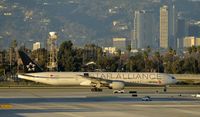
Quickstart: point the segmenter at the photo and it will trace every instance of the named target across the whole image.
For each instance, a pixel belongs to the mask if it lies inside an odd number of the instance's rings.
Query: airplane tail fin
[[[18,52],[21,59],[23,63],[25,72],[27,73],[42,72],[43,72],[42,68],[29,57],[23,50],[19,50]]]

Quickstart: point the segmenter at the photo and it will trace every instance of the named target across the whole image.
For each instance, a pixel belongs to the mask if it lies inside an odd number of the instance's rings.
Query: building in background
[[[5,51],[0,51],[0,66],[2,66],[6,63],[5,59],[6,53]]]
[[[160,10],[160,48],[168,48],[169,46],[169,30],[168,27],[169,29],[168,22],[169,22],[168,19],[168,6],[164,5],[166,6],[161,7]]]
[[[176,35],[177,31],[177,15],[176,11],[175,6],[172,2],[169,2],[168,4],[161,7],[160,10],[160,48],[166,49],[172,47],[170,48],[176,49],[177,47],[177,39]]]
[[[112,54],[117,54],[117,48],[115,47],[104,47],[103,50],[103,52],[107,54],[107,55]]]
[[[137,49],[137,41],[134,37],[134,35],[135,31],[133,30],[131,30],[130,39],[131,37],[131,49]]]
[[[198,38],[200,37],[196,38],[196,43],[195,44],[196,46],[200,46],[200,38]]]
[[[200,21],[193,21],[195,22],[190,22],[188,28],[188,36],[191,36],[200,37]]]
[[[184,48],[186,48],[191,47],[196,45],[195,42],[196,38],[192,36],[188,37],[185,37],[184,40]]]
[[[133,38],[132,41],[132,47],[135,48],[134,46],[136,46],[136,49],[140,49],[149,47],[154,48],[155,48],[156,42],[156,33],[155,20],[155,16],[153,11],[142,10],[140,11],[135,11],[134,22]]]
[[[37,42],[33,43],[33,51],[41,48],[41,43],[40,42]]]
[[[126,51],[126,49],[130,43],[127,39],[128,38],[113,38],[113,47],[117,47],[115,48],[119,49],[124,52]]]
[[[183,48],[183,40],[185,36],[186,38],[187,32],[187,28],[188,30],[185,19],[179,17],[177,21],[177,48],[180,50],[184,49]]]

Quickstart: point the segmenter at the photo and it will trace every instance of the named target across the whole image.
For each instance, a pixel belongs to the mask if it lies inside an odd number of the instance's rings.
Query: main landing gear
[[[90,90],[93,92],[101,92],[104,91],[100,88],[97,88],[95,87]]]
[[[114,94],[118,93],[122,93],[121,94],[125,92],[124,90],[114,90],[113,92]]]
[[[165,86],[163,90],[165,92],[167,92],[167,87],[169,86]]]

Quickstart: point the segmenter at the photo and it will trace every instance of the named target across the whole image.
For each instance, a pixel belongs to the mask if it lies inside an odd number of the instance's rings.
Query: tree
[[[137,71],[137,67],[136,60],[135,61],[136,57],[135,56],[131,56],[129,60],[127,61],[126,66],[126,71],[128,72],[132,72],[135,71],[133,72]]]
[[[197,47],[197,52],[200,53],[200,46]]]
[[[198,62],[194,57],[190,56],[188,58],[187,56],[184,60],[183,68],[185,73],[187,73],[194,74],[195,72],[195,74],[198,73],[199,73],[198,68]]]
[[[189,53],[190,55],[192,52],[192,48],[190,47],[188,47],[187,50]]]
[[[176,51],[171,48],[169,48],[167,53],[163,56],[163,60],[164,70],[165,73],[172,73],[172,69],[171,69],[174,62],[175,61]]]
[[[122,52],[121,51],[120,49],[117,49],[117,54],[120,58]]]
[[[80,48],[77,48],[73,51],[75,51],[74,61],[73,66],[74,66],[73,71],[77,71],[76,72],[83,70],[81,69],[83,65],[83,54],[84,50]]]
[[[126,49],[129,53],[131,50],[131,45],[128,45]]]
[[[73,44],[71,41],[64,41],[60,46],[58,54],[58,69],[61,71],[73,71],[74,67],[73,65],[74,61],[74,57]]]
[[[184,61],[180,60],[181,59],[177,59],[173,62],[171,70],[173,74],[178,74],[183,73],[183,67]]]
[[[35,62],[36,60],[38,64],[45,70],[48,68],[46,68],[47,64],[47,60],[48,62],[47,57],[48,59],[47,54],[47,50],[45,48],[41,48],[41,49],[34,50],[31,55],[33,56],[31,57],[35,59]]]

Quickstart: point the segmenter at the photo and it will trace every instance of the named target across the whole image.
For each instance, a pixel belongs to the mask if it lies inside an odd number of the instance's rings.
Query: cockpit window
[[[175,77],[172,77],[170,78],[175,79]]]

